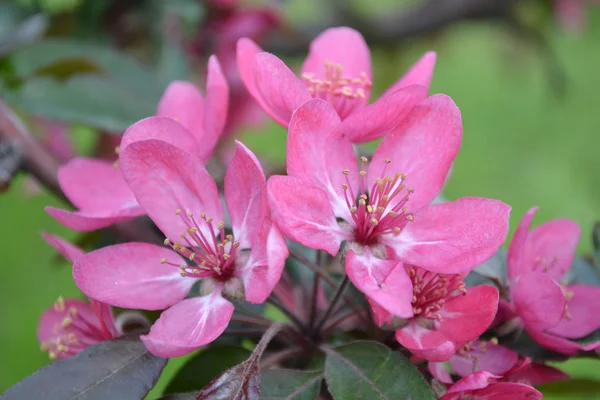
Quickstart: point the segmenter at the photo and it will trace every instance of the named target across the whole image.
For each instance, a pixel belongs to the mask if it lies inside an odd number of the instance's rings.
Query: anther
[[[367,172],[363,170],[362,169],[359,173],[360,176],[363,177],[367,175]]]
[[[344,183],[343,185],[342,183],[342,186],[343,190],[347,190],[348,189],[348,185]]]
[[[377,225],[378,224],[378,220],[376,218],[372,218],[370,221],[373,225]]]
[[[414,217],[412,215],[408,215],[407,214],[406,219],[412,222],[413,220],[414,222]]]
[[[166,258],[162,258],[160,261],[161,264],[164,264],[168,261],[167,260]]]
[[[345,175],[349,175],[349,169],[345,169],[341,172]]]
[[[224,229],[225,224],[223,223],[225,222],[219,222],[217,225],[218,230],[220,230]]]
[[[167,237],[163,242],[164,245],[169,245],[170,243],[170,241]]]
[[[390,164],[391,163],[391,159],[387,158],[386,157],[385,162],[386,164]]]
[[[181,209],[176,209],[175,212],[176,215],[180,215],[181,213]]]
[[[364,156],[361,156],[360,158],[363,163],[367,163],[368,162],[368,158]]]

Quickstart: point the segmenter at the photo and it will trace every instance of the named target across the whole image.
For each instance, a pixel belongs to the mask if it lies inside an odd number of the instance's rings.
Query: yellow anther
[[[373,211],[373,209],[371,205],[368,205],[367,207],[367,211],[370,213],[374,212]]]
[[[180,274],[182,277],[186,277],[187,275],[188,274],[184,271],[181,271]]]
[[[236,241],[236,242],[233,243],[233,247],[236,248],[240,246],[240,243]]]
[[[205,217],[205,213],[201,213],[200,216],[203,220]]]
[[[364,156],[361,156],[360,159],[363,163],[367,163],[368,162],[368,158]]]
[[[349,169],[345,169],[342,171],[344,175],[349,175]]]
[[[397,234],[399,234],[401,232],[401,228],[397,227],[394,228],[394,233]]]
[[[73,321],[72,322],[72,318],[69,317],[65,317],[62,322],[62,326],[63,328],[67,328]]]
[[[380,206],[377,208],[377,212],[382,213],[384,212],[385,208],[382,206]]]
[[[120,147],[118,146],[117,145],[114,149],[114,153],[119,154],[120,152]]]
[[[414,193],[415,189],[411,187],[407,189],[407,192],[410,193]]]
[[[361,198],[360,198],[358,202],[359,202],[359,205],[365,205],[366,203],[365,199]]]
[[[223,248],[224,247],[222,243],[217,243],[217,247],[219,248]]]
[[[198,230],[197,228],[193,227],[191,228],[189,228],[187,229],[188,233],[193,234],[197,232]]]
[[[188,210],[187,213],[187,214],[189,217],[193,217],[193,213],[192,212]]]
[[[401,175],[400,173],[400,178],[401,180],[405,180],[406,179],[406,175],[402,173]]]
[[[495,345],[498,345],[499,342],[497,337],[492,337],[490,340],[491,343]]]
[[[61,344],[58,344],[57,348],[58,352],[64,352],[68,351],[69,348],[65,345]]]
[[[51,360],[56,360],[57,358],[57,356],[55,352],[50,351],[49,354],[50,361]]]
[[[348,189],[348,185],[344,183],[343,185],[342,183],[342,186],[343,190],[347,190]]]
[[[161,264],[164,264],[168,261],[167,260],[166,258],[162,258],[160,261]]]
[[[207,264],[207,262],[205,261],[203,261],[199,264],[203,267],[205,267]]]
[[[352,213],[356,213],[357,209],[355,206],[351,206],[350,208],[350,212]]]
[[[163,242],[164,245],[169,245],[170,243],[170,241],[167,237]]]
[[[176,215],[180,215],[181,213],[181,209],[176,209],[175,212]]]
[[[227,235],[226,236],[227,240],[232,241],[233,239],[233,235],[229,234]]]
[[[377,225],[378,224],[378,220],[374,218],[373,217],[370,221],[373,225]]]
[[[387,214],[393,217],[397,216],[398,215],[397,212],[393,211],[391,211]]]
[[[70,307],[68,311],[69,314],[73,316],[77,315],[78,313],[78,311],[76,307]]]
[[[193,252],[187,257],[192,261],[194,261],[195,257],[196,257],[196,253],[193,253]]]
[[[408,215],[406,216],[407,220],[412,221],[410,222],[414,221],[414,217],[412,215]]]
[[[179,236],[182,238],[185,238],[186,234],[186,232],[181,232]]]
[[[222,230],[223,229],[225,225],[224,222],[220,222],[217,224],[217,228],[220,230]]]
[[[206,222],[209,223],[211,223],[213,219],[211,217],[207,217],[209,218],[206,218]]]
[[[225,260],[229,260],[231,258],[230,254],[226,253],[223,255],[223,257]]]
[[[54,305],[54,309],[57,311],[61,312],[65,310],[65,304],[64,300],[62,296],[59,296],[59,297],[55,303]]]
[[[360,176],[363,177],[367,175],[367,172],[363,170],[362,169],[359,173]]]
[[[386,157],[385,162],[386,164],[390,164],[391,163],[391,159],[387,158]]]

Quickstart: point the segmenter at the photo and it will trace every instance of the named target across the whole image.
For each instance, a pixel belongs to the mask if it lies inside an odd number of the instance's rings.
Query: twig
[[[324,315],[317,324],[312,331],[313,334],[319,331],[323,325],[327,320],[334,309],[337,303],[342,296],[343,293],[349,282],[348,276],[346,274],[342,281],[339,285]]]
[[[258,319],[250,317],[235,315],[231,318],[231,322],[235,322],[249,324],[269,328],[272,324],[272,322],[262,319]]]
[[[267,300],[267,302],[275,306],[281,311],[291,320],[294,325],[303,332],[308,333],[309,330],[305,323],[300,320],[294,313],[282,304],[271,295]]]
[[[314,273],[313,283],[311,297],[311,305],[309,317],[309,328],[312,329],[314,325],[316,317],[318,298],[320,283],[320,274]],[[317,265],[322,266],[323,262],[323,251],[319,250],[317,252]]]

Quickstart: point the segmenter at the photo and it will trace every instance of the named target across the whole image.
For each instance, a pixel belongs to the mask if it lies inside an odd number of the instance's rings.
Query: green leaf
[[[542,385],[538,388],[541,392],[553,398],[558,395],[565,395],[565,399],[583,398],[590,399],[596,398],[597,393],[600,393],[600,382],[589,379],[571,379],[566,381],[556,382],[550,384]],[[563,396],[559,397],[563,399]]]
[[[282,369],[265,371],[261,373],[261,400],[316,400],[319,394],[323,375],[322,371],[302,371]]]
[[[393,399],[434,400],[435,396],[423,376],[409,360],[379,343],[365,341],[352,343],[333,348],[323,349],[327,354],[325,366],[325,378],[330,392],[336,400],[373,399],[389,400]]]
[[[241,363],[249,357],[251,352],[239,346],[214,346],[202,351],[182,366],[165,390],[165,394],[186,392],[187,391],[200,390],[205,386],[216,376],[235,365]]]
[[[597,268],[590,262],[584,258],[576,257],[573,262],[569,270],[566,275],[567,282],[570,284],[584,284],[589,285],[600,286],[600,274]]]

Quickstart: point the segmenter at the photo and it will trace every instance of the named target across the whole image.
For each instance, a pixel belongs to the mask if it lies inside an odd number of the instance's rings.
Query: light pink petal
[[[444,363],[442,362],[428,362],[428,370],[437,381],[447,384],[451,384],[454,382]]]
[[[206,94],[206,103],[204,113],[204,136],[199,143],[199,156],[203,161],[207,161],[211,156],[222,133],[227,119],[227,113],[229,105],[229,87],[217,58],[214,55],[209,58]]]
[[[265,176],[259,162],[254,154],[240,142],[236,140],[236,152],[227,170],[224,181],[225,198],[232,225],[234,239],[240,243],[240,249],[250,248],[257,235],[257,232],[263,228],[264,220],[269,217],[268,199]]]
[[[415,105],[420,103],[427,98],[427,87],[419,85],[414,85],[401,89],[385,97],[381,97],[372,104],[368,105],[357,110],[345,119],[342,124],[342,130],[352,143],[362,143],[377,139],[397,130],[400,129],[400,125]]]
[[[475,399],[495,400],[527,400],[540,399],[543,397],[542,393],[530,386],[522,383],[502,382],[497,382],[483,389],[477,391],[472,394],[476,395]]]
[[[420,85],[425,86],[426,90],[428,90],[431,82],[436,61],[437,56],[434,51],[429,51],[406,72],[400,79],[387,89],[381,97],[386,97],[401,89],[411,85]]]
[[[254,78],[253,65],[254,56],[265,51],[248,38],[240,38],[237,43],[236,55],[237,59],[237,67],[243,82],[247,90],[263,109],[265,109],[264,102],[261,96],[257,90]]]
[[[366,297],[372,310],[374,322],[379,326],[386,324],[392,324],[393,319],[393,315],[387,311],[376,302],[367,296]]]
[[[541,330],[555,327],[562,318],[564,314],[566,301],[561,287],[551,278],[548,275],[541,272],[530,272],[520,276],[518,280],[511,289],[512,298],[516,313],[520,316],[527,330]]]
[[[165,309],[186,297],[191,287],[195,283],[195,279],[181,277],[178,266],[186,264],[184,259],[176,253],[167,248],[145,243],[127,243],[105,247],[89,253],[75,261],[73,268],[73,275],[76,285],[90,298],[118,307],[134,309],[157,310]],[[167,259],[168,263],[160,263],[163,258]]]
[[[561,319],[557,326],[547,330],[550,333],[567,338],[580,338],[588,335],[600,328],[600,287],[576,284],[568,286],[566,290],[568,296],[573,296],[568,300],[567,305],[568,315]]]
[[[122,154],[127,147],[133,143],[140,141],[151,140],[159,140],[170,144],[193,154],[198,154],[200,144],[190,131],[181,123],[171,117],[163,116],[157,116],[140,120],[128,128],[124,134],[120,146],[120,154]]]
[[[75,299],[64,299],[63,301],[59,300],[44,312],[40,318],[37,329],[37,337],[39,342],[43,342],[55,338],[64,331],[57,331],[57,325],[62,328],[62,323],[65,318],[70,315],[68,311],[72,308],[77,309],[77,313],[81,315],[85,320],[90,322],[96,327],[98,326],[97,322],[97,318],[91,305],[86,301]]]
[[[570,355],[575,355],[579,351],[584,349],[584,347],[573,341],[542,331],[528,330],[528,332],[535,341],[539,344],[544,347],[558,352],[563,354]]]
[[[347,276],[356,288],[368,296],[370,302],[374,302],[393,315],[403,318],[411,318],[413,314],[413,308],[411,303],[413,296],[413,290],[412,283],[401,262],[390,260],[383,260],[375,257],[367,247],[363,247],[363,254],[356,254],[352,249],[348,252],[345,263]]]
[[[422,326],[413,318],[406,326],[396,331],[396,340],[410,351],[416,356],[425,359],[429,361],[440,362],[449,360],[455,353],[457,349],[452,341],[448,340],[446,336],[440,332],[428,329]]]
[[[45,241],[62,255],[67,261],[73,262],[77,259],[81,257],[85,254],[84,250],[57,236],[42,232],[41,234]]]
[[[454,342],[465,342],[479,337],[490,325],[494,319],[498,308],[499,295],[498,290],[494,287],[486,285],[482,285],[466,289],[468,294],[455,297],[447,301],[439,312],[442,318],[437,329],[448,338]]]
[[[519,276],[528,272],[532,269],[533,266],[525,262],[525,249],[530,226],[533,218],[539,207],[533,207],[527,211],[521,220],[513,236],[507,252],[507,259],[508,275],[511,282],[516,281]]]
[[[402,173],[406,175],[405,185],[414,189],[407,204],[409,211],[414,212],[429,204],[439,193],[443,185],[451,165],[458,152],[462,137],[462,125],[460,111],[450,97],[441,94],[432,96],[420,104],[412,108],[403,122],[397,129],[387,135],[377,148],[368,172],[369,187],[376,183],[376,179],[384,175],[393,177],[397,173]],[[397,202],[404,196],[397,196]]]
[[[440,400],[453,399],[456,397],[445,397],[450,395],[450,394],[466,392],[482,389],[487,387],[491,384],[496,383],[493,381],[502,377],[495,375],[485,371],[480,371],[469,375],[461,379],[449,388],[447,393],[444,397],[443,395]]]
[[[304,103],[311,99],[311,97],[304,85],[284,63],[277,57],[269,53],[259,53],[254,58],[252,66],[255,83],[258,95],[261,97],[262,105],[266,113],[278,123],[285,127],[287,127],[293,112]]]
[[[111,334],[114,339],[122,334],[117,329],[112,307],[109,305],[90,298],[90,303],[92,307],[103,330],[107,331]]]
[[[476,342],[474,346],[474,350],[464,353],[458,352],[449,362],[450,366],[455,373],[463,377],[478,371],[486,371],[496,375],[503,375],[513,367],[518,362],[519,354],[505,347],[494,344],[490,342]]]
[[[223,221],[223,212],[217,186],[198,157],[160,140],[148,140],[131,144],[121,155],[120,160],[124,175],[140,204],[158,227],[173,242],[181,242],[181,233],[194,226],[191,220],[195,220],[201,232],[207,237],[211,237],[209,224],[200,217],[203,212],[206,218],[212,218],[211,226],[214,232],[218,223]],[[191,211],[192,217],[188,216]],[[178,209],[180,214],[176,215]]]
[[[544,272],[554,279],[558,281],[562,278],[571,265],[574,257],[576,248],[581,234],[581,229],[577,223],[568,219],[556,219],[545,223],[538,226],[529,233],[525,247],[524,263],[531,266],[534,271]]]
[[[269,202],[273,220],[279,227],[285,236],[310,248],[324,250],[332,255],[336,255],[343,240],[349,239],[350,235],[339,227],[325,192],[318,188],[306,185],[303,181],[289,176],[272,176],[268,181]]]
[[[140,337],[151,353],[159,357],[170,358],[185,355],[196,349],[213,341],[219,337],[227,327],[234,310],[233,304],[223,298],[219,290],[215,290],[210,294],[205,296],[192,298],[181,301],[162,313],[160,317],[152,326],[149,334]]]
[[[348,183],[355,193],[358,189],[358,174],[357,159],[350,141],[343,135],[339,129],[340,120],[334,109],[326,101],[314,99],[307,102],[295,111],[290,122],[287,146],[287,169],[288,175],[310,182],[327,193],[336,216],[349,221],[351,217],[342,185]],[[344,175],[343,170],[348,170],[348,175]],[[349,199],[352,204],[357,199]]]
[[[569,375],[556,368],[546,365],[537,363],[533,363],[506,378],[512,380],[510,381],[525,383],[534,386],[560,381],[566,380],[570,379]]]
[[[414,214],[414,220],[406,225],[400,234],[384,237],[382,241],[393,249],[402,261],[435,272],[448,274],[468,271],[491,257],[503,243],[507,237],[510,207],[500,201],[473,197],[466,197],[455,201],[429,206]]]
[[[103,212],[99,210],[90,211],[86,210],[76,211],[70,211],[59,209],[52,207],[45,207],[45,211],[63,225],[71,229],[82,232],[88,232],[107,227],[119,222],[126,221],[146,213],[139,205],[133,207],[112,211]]]

